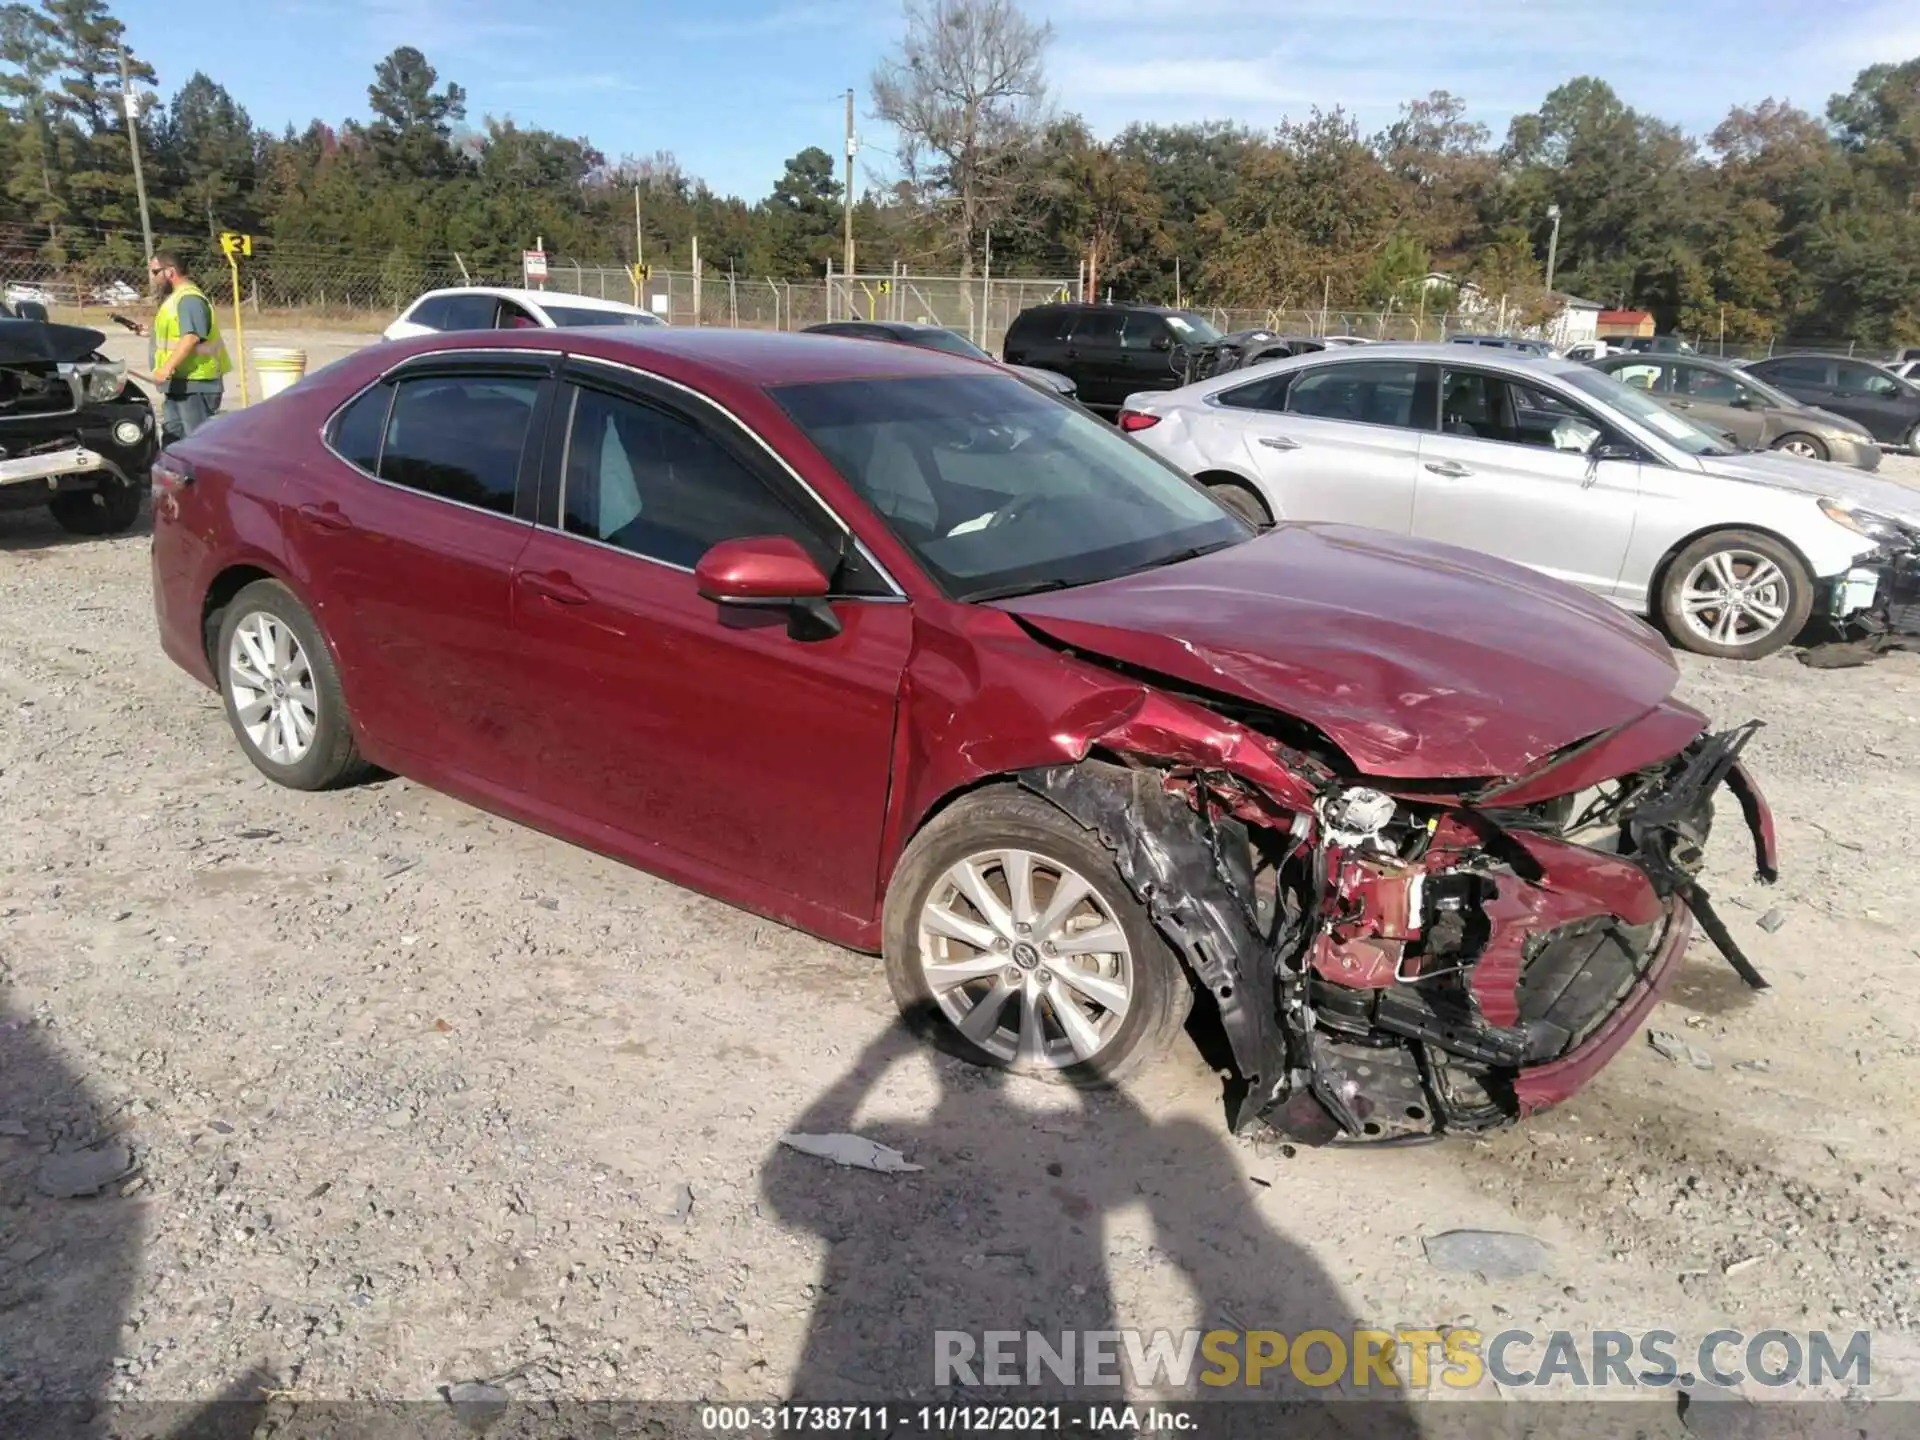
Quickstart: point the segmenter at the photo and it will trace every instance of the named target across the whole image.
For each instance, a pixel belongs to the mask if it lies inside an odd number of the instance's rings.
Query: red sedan
[[[1083,1083],[1108,1083],[1169,1045],[1198,997],[1225,1032],[1245,1094],[1238,1113],[1311,1141],[1486,1128],[1567,1096],[1621,1047],[1669,981],[1696,916],[1757,985],[1694,879],[1722,784],[1736,792],[1770,880],[1772,823],[1738,756],[1754,726],[1718,733],[1670,695],[1677,674],[1667,645],[1639,620],[1533,572],[1463,551],[1352,528],[1288,524],[1262,536],[1127,437],[983,364],[930,352],[800,335],[668,330],[451,335],[370,348],[173,446],[155,468],[154,596],[166,653],[222,696],[251,763],[282,785],[321,790],[381,767],[843,944],[882,954],[898,1004],[932,1038],[975,1060]]]

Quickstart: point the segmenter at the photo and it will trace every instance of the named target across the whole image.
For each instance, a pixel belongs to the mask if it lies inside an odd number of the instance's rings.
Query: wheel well
[[[229,568],[217,575],[209,587],[202,606],[201,627],[202,647],[210,665],[217,667],[216,650],[223,610],[241,590],[255,581],[277,578],[270,572],[255,566],[240,565]]]
[[[1217,486],[1230,486],[1245,492],[1258,502],[1270,522],[1276,518],[1272,507],[1257,485],[1241,475],[1226,471],[1207,471],[1195,474],[1196,481],[1210,488]]]
[[[1647,599],[1647,614],[1657,616],[1660,612],[1660,595],[1673,562],[1686,548],[1705,536],[1723,532],[1742,531],[1767,538],[1782,546],[1801,564],[1811,583],[1817,586],[1820,580],[1807,556],[1786,537],[1763,526],[1714,524],[1701,527],[1678,540],[1661,558],[1650,578]]]

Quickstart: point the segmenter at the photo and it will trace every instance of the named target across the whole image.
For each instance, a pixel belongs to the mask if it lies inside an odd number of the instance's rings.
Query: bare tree
[[[898,159],[907,182],[945,217],[945,229],[959,253],[962,276],[972,276],[976,241],[1011,201],[1018,182],[1018,159],[1029,143],[1045,106],[1044,54],[1054,35],[1050,25],[1031,21],[1012,0],[906,0],[906,32],[897,52],[877,66],[871,81],[876,113],[899,133]]]

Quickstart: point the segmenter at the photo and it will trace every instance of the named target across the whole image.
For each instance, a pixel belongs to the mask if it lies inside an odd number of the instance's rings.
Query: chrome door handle
[[[1424,468],[1430,472],[1440,476],[1451,478],[1462,478],[1472,474],[1471,469],[1457,462],[1447,461],[1443,462],[1426,462]]]
[[[1264,436],[1259,438],[1258,443],[1268,448],[1284,452],[1293,451],[1301,448],[1300,443],[1286,436]]]

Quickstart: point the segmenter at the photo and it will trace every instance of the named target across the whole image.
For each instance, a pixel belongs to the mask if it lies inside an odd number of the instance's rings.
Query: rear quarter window
[[[343,459],[370,474],[377,474],[381,448],[389,416],[393,386],[383,382],[354,400],[336,417],[328,434],[328,445]]]
[[[1032,344],[1063,340],[1069,331],[1073,317],[1073,311],[1057,308],[1031,310],[1017,317],[1007,336],[1009,343]]]

